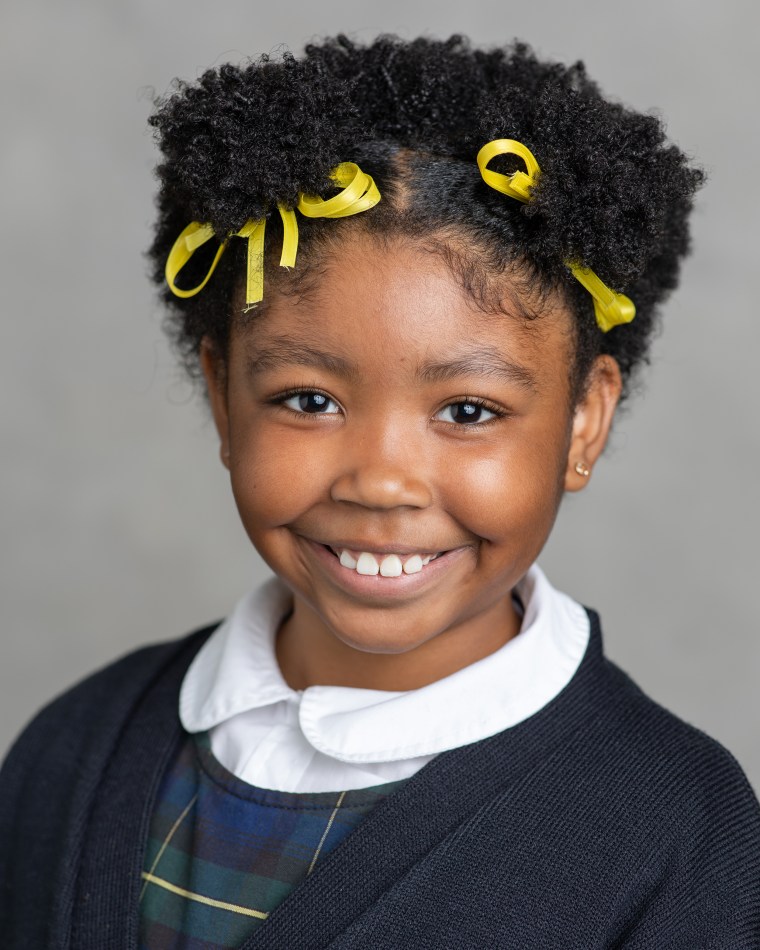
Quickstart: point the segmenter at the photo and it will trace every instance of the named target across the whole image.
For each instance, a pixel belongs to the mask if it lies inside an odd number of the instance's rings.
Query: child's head
[[[212,70],[162,103],[154,119],[164,154],[158,228],[152,251],[158,281],[179,232],[196,220],[224,238],[250,221],[267,218],[263,300],[253,309],[245,306],[246,241],[234,237],[204,289],[188,299],[166,293],[174,336],[189,368],[203,367],[242,519],[264,559],[292,586],[309,612],[346,643],[377,653],[404,652],[462,624],[485,631],[507,608],[503,597],[536,558],[552,526],[563,491],[582,487],[605,442],[616,404],[647,353],[658,305],[674,286],[688,242],[687,215],[701,176],[665,138],[659,121],[605,100],[581,67],[539,62],[524,46],[492,51],[472,50],[460,37],[444,42],[380,39],[366,48],[342,38],[307,47],[305,56]],[[303,194],[329,198],[337,189],[329,174],[343,162],[354,162],[377,183],[380,203],[344,219],[298,217],[298,259],[291,270],[277,266],[282,237],[278,205],[293,209]],[[494,139],[513,139],[527,147],[541,167],[525,202],[488,187],[475,161],[481,147]],[[601,331],[591,297],[567,265],[583,265],[636,304],[634,321]],[[400,559],[414,570],[398,579],[359,576],[349,565],[363,550],[396,571]],[[209,242],[188,263],[177,283],[191,288],[203,280],[214,253]],[[524,168],[523,160],[507,154],[490,162],[489,169],[509,175]],[[417,559],[447,552],[418,571]]]

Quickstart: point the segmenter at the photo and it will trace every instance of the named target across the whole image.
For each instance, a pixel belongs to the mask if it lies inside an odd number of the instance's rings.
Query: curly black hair
[[[384,199],[372,210],[338,222],[300,219],[299,263],[291,274],[267,265],[266,284],[291,293],[313,274],[325,252],[351,227],[380,235],[407,234],[444,259],[479,306],[494,308],[504,296],[502,274],[519,279],[526,318],[537,316],[547,295],[558,290],[576,316],[576,359],[570,370],[574,393],[579,393],[595,356],[610,353],[620,365],[627,393],[634,369],[646,359],[659,304],[677,284],[680,261],[689,248],[688,214],[703,176],[677,147],[667,142],[661,121],[604,98],[580,61],[570,66],[539,60],[527,45],[517,42],[503,48],[477,49],[459,34],[443,41],[382,36],[365,46],[341,35],[307,46],[300,60],[287,52],[241,66],[227,65],[205,72],[197,83],[179,83],[151,117],[164,158],[159,167],[158,221],[150,252],[155,280],[164,287],[169,332],[188,371],[196,374],[201,340],[207,336],[223,357],[239,299],[245,241],[232,241],[211,282],[199,295],[185,300],[172,295],[164,283],[165,260],[177,236],[191,220],[209,223],[220,237],[237,231],[247,220],[267,216],[276,227],[277,203],[294,208],[300,193],[329,197],[336,190],[329,173],[340,162],[353,161],[374,178]],[[481,146],[494,138],[516,139],[532,150],[542,171],[528,204],[509,199],[484,184],[474,160]],[[563,264],[570,259],[592,268],[608,285],[634,299],[636,319],[605,334],[596,326],[591,298]],[[199,252],[181,275],[190,287],[209,265]],[[506,157],[490,164],[498,171],[515,170]]]

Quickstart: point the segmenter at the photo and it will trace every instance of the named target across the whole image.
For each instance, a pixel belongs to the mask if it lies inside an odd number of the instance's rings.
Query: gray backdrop
[[[215,4],[198,0],[49,1],[5,4],[0,12],[2,289],[3,315],[0,378],[3,429],[0,598],[4,634],[0,675],[0,752],[42,702],[88,672],[141,643],[172,637],[222,615],[263,572],[237,520],[206,412],[176,370],[160,331],[160,313],[145,275],[144,257],[152,214],[154,147],[146,125],[151,89],[166,91],[173,76],[194,77],[205,67],[344,30],[366,39],[382,31],[443,36],[460,30],[485,43],[525,37],[543,54],[565,60],[581,58],[607,91],[637,108],[663,112],[672,138],[709,169],[710,181],[699,200],[694,223],[695,252],[685,269],[683,286],[670,303],[644,391],[617,425],[615,439],[586,493],[568,499],[542,562],[555,584],[602,611],[608,652],[652,695],[729,746],[760,789],[758,734],[758,472],[760,464],[756,231],[760,208],[757,184],[758,5],[749,0],[727,0],[719,5],[668,0],[503,3],[390,0],[259,5],[243,0]]]

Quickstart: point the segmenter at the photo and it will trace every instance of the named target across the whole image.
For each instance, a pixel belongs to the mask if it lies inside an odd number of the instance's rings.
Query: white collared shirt
[[[188,733],[210,731],[212,751],[218,760],[240,779],[258,787],[294,792],[315,792],[362,788],[409,777],[439,753],[489,737],[534,715],[567,685],[580,664],[590,636],[588,616],[580,605],[551,586],[542,571],[535,564],[515,590],[525,610],[519,634],[493,653],[437,681],[414,690],[396,692],[338,686],[313,686],[297,691],[287,685],[276,661],[275,638],[280,623],[292,608],[292,594],[275,576],[245,597],[202,647],[185,676],[180,693],[180,720]]]

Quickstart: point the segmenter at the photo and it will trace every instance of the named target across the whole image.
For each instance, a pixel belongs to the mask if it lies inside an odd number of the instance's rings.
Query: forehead
[[[301,361],[307,349],[332,357],[336,371],[361,375],[385,373],[404,367],[433,378],[436,364],[450,364],[455,361],[480,362],[487,373],[502,361],[518,371],[524,367],[524,381],[533,380],[540,386],[544,378],[568,379],[573,350],[572,317],[559,301],[547,300],[537,315],[523,298],[524,279],[501,278],[503,289],[497,309],[484,309],[464,288],[444,257],[408,240],[379,241],[364,233],[328,252],[303,288],[298,282],[291,292],[286,279],[277,281],[260,312],[242,318],[233,329],[233,342],[241,343],[248,358],[258,365]]]

